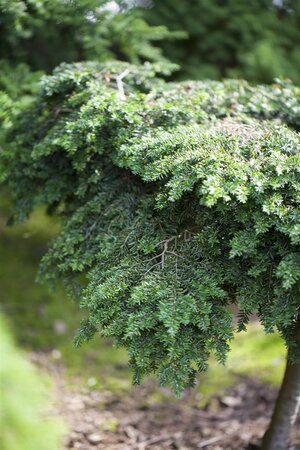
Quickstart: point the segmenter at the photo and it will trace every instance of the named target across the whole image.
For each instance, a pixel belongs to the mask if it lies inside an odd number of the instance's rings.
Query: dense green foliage
[[[300,2],[296,0],[275,1],[271,0],[196,0],[178,1],[166,0],[162,1],[152,0],[153,7],[145,10],[146,21],[154,25],[165,25],[171,30],[184,30],[187,34],[187,39],[178,42],[162,41],[160,45],[171,60],[178,63],[182,68],[180,73],[181,77],[197,79],[210,78],[217,79],[225,77],[236,77],[261,82],[271,83],[275,77],[287,77],[300,85]]]
[[[221,362],[225,360],[234,328],[229,305],[236,302],[240,311],[239,329],[244,329],[251,313],[256,312],[268,333],[277,328],[290,348],[292,358],[300,358],[296,340],[300,293],[299,247],[300,241],[300,164],[299,144],[300,90],[289,83],[255,87],[240,81],[165,83],[155,75],[159,67],[148,64],[141,67],[116,62],[108,65],[94,63],[63,65],[43,81],[43,89],[34,106],[21,116],[12,133],[10,146],[2,157],[7,180],[14,195],[15,207],[13,221],[23,221],[37,204],[45,204],[50,212],[62,216],[63,229],[42,261],[40,276],[49,280],[62,278],[88,311],[89,317],[80,330],[77,343],[90,338],[98,329],[103,336],[113,336],[118,344],[127,347],[137,383],[147,373],[155,371],[163,385],[170,385],[176,393],[194,382],[196,372],[205,370],[211,353]],[[85,282],[81,273],[88,274]]]
[[[0,378],[1,404],[0,417],[1,433],[0,440],[1,450],[60,450],[62,443],[62,439],[64,431],[61,423],[52,419],[47,418],[47,413],[49,416],[49,397],[47,393],[45,382],[35,369],[25,358],[16,347],[7,329],[2,317],[0,317],[0,339],[1,345]]]
[[[61,62],[71,62],[89,60],[103,61],[115,58],[136,63],[146,60],[155,61],[162,59],[161,49],[152,45],[153,41],[162,40],[171,35],[164,26],[150,27],[137,11],[122,9],[122,1],[113,2],[119,6],[119,11],[108,7],[112,2],[101,0],[0,0],[0,38],[1,42],[0,57],[13,63],[25,63],[33,70],[51,70]]]
[[[87,345],[83,345],[79,348],[74,348],[73,337],[80,322],[85,315],[85,311],[80,309],[76,303],[67,299],[64,290],[59,287],[51,291],[46,283],[35,283],[38,263],[46,250],[50,239],[57,235],[58,231],[56,218],[45,214],[42,208],[38,208],[27,221],[12,227],[4,226],[9,213],[9,198],[3,194],[0,198],[0,264],[1,308],[4,314],[9,316],[12,331],[18,343],[27,349],[49,354],[48,352],[55,348],[55,353],[61,355],[60,362],[66,369],[66,382],[80,379],[85,387],[90,385],[90,382],[98,388],[108,390],[117,395],[131,393],[130,373],[126,351],[122,348],[114,348],[111,341],[97,336]],[[282,341],[277,334],[264,335],[262,328],[252,322],[247,332],[236,334],[225,367],[212,360],[208,371],[201,375],[201,381],[195,391],[195,396],[192,402],[200,402],[203,407],[214,395],[237,381],[238,374],[247,374],[277,384],[281,383],[285,354],[285,349]],[[156,401],[174,400],[172,394],[164,390],[158,390],[150,381],[151,389],[150,397],[155,396]],[[65,332],[57,333],[55,325],[60,322],[65,324]],[[141,404],[148,403],[144,397]]]

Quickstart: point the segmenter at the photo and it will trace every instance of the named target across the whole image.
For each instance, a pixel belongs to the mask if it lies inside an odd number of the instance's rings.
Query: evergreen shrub
[[[117,345],[127,347],[136,384],[148,373],[155,372],[162,385],[168,385],[177,393],[194,384],[197,372],[206,370],[210,355],[214,354],[222,364],[225,360],[235,328],[230,305],[236,304],[239,311],[239,330],[244,330],[251,314],[257,314],[267,333],[278,331],[290,349],[290,359],[300,360],[296,337],[298,328],[300,287],[300,90],[291,84],[278,81],[269,86],[253,86],[244,81],[229,80],[223,81],[166,83],[158,74],[165,69],[158,64],[138,66],[115,62],[106,64],[94,63],[63,64],[43,80],[41,92],[33,106],[20,116],[10,136],[10,143],[2,157],[2,167],[13,194],[15,207],[11,221],[19,222],[25,219],[37,204],[47,205],[49,213],[61,215],[63,228],[42,261],[39,278],[53,281],[61,278],[88,313],[76,339],[78,345],[98,332],[103,336],[114,336]]]

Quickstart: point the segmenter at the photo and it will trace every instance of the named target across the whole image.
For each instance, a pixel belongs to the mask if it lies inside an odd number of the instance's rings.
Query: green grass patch
[[[232,342],[232,351],[230,352],[227,365],[230,370],[238,374],[244,374],[256,377],[274,384],[279,384],[282,378],[285,364],[286,350],[283,342],[279,335],[274,333],[265,335],[262,327],[257,323],[252,323],[249,327],[247,332],[243,332],[236,335],[236,339]]]
[[[0,440],[0,446],[1,450],[59,450],[62,446],[67,429],[60,419],[49,416],[49,408],[51,404],[51,386],[48,380],[37,371],[36,367],[29,363],[26,358],[15,345],[4,321],[2,316],[0,316],[0,345],[1,349],[0,372],[1,401],[0,422],[1,433]]]

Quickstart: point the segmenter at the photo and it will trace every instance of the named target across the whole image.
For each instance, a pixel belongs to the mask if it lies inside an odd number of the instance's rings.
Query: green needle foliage
[[[258,315],[267,332],[278,330],[290,349],[291,358],[296,360],[300,357],[296,339],[300,300],[300,138],[300,90],[292,85],[279,82],[270,86],[253,86],[243,81],[165,83],[157,74],[166,68],[148,64],[141,67],[116,62],[109,64],[89,63],[60,66],[53,75],[44,78],[41,93],[34,104],[20,117],[11,135],[11,142],[2,158],[3,171],[13,193],[15,205],[12,221],[19,222],[25,219],[37,204],[46,204],[50,213],[61,215],[63,228],[42,261],[39,277],[51,281],[61,278],[89,315],[78,334],[77,344],[90,339],[98,330],[102,336],[114,336],[117,345],[127,347],[136,384],[149,372],[156,372],[162,385],[168,385],[177,393],[194,384],[196,372],[206,370],[211,353],[223,364],[235,329],[230,304],[237,304],[240,312],[239,329],[244,329],[252,312]]]

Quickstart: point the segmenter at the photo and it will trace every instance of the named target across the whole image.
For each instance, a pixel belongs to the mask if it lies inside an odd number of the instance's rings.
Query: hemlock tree
[[[210,355],[214,354],[222,364],[225,360],[235,328],[229,306],[235,303],[239,309],[239,330],[244,330],[251,314],[256,313],[267,332],[279,331],[289,350],[286,371],[271,424],[262,444],[264,450],[286,450],[292,425],[295,421],[300,399],[300,143],[300,90],[292,85],[278,82],[270,86],[252,86],[243,81],[165,83],[156,74],[162,69],[157,65],[137,66],[117,62],[109,64],[89,63],[60,66],[53,75],[43,79],[42,90],[34,105],[15,122],[10,145],[2,156],[2,170],[13,194],[15,207],[12,221],[19,222],[25,219],[37,204],[46,205],[51,213],[61,215],[63,228],[41,263],[40,278],[52,281],[61,278],[88,313],[88,318],[82,325],[76,340],[77,346],[97,333],[114,337],[117,344],[127,348],[136,384],[148,373],[155,372],[163,386],[170,386],[177,395],[187,386],[193,386],[197,372],[206,371]]]

